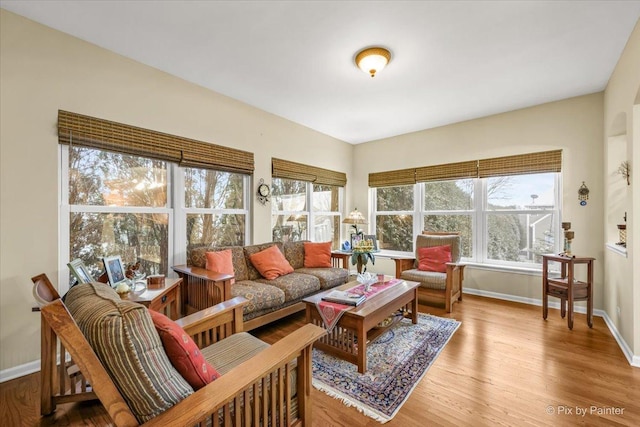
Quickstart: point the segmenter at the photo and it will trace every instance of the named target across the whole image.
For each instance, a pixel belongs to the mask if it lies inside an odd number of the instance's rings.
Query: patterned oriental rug
[[[364,414],[383,423],[393,418],[443,349],[460,325],[459,321],[419,313],[418,324],[413,325],[410,319],[402,319],[394,324],[367,347],[367,373],[358,374],[357,366],[313,348],[313,386],[329,395],[342,401],[345,405],[354,407]]]

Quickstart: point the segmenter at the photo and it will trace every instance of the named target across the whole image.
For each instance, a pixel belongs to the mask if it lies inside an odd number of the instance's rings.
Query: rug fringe
[[[314,380],[313,379],[312,384],[315,388],[333,398],[341,401],[346,407],[353,407],[365,415],[383,424],[389,421],[393,417],[388,417],[365,406],[356,402],[345,395],[329,387],[324,385],[318,381]]]

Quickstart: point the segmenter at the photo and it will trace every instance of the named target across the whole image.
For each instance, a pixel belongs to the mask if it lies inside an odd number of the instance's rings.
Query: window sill
[[[626,248],[612,243],[606,243],[606,248],[612,252],[613,252],[626,258],[628,257]]]
[[[542,273],[541,268],[533,268],[510,266],[491,264],[485,264],[479,263],[467,262],[461,261],[469,268],[481,270],[499,272],[503,272],[517,274],[528,275],[541,276]]]

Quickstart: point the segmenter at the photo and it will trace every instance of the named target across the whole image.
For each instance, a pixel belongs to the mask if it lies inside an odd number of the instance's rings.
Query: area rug
[[[419,313],[418,324],[412,324],[410,319],[403,319],[397,322],[367,346],[367,373],[358,374],[357,366],[313,348],[313,386],[331,396],[340,400],[346,405],[355,407],[362,413],[383,423],[392,419],[404,403],[460,325],[459,321]]]

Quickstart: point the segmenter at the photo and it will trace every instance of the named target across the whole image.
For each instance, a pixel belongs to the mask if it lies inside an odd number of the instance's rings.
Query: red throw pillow
[[[429,271],[445,273],[446,271],[446,263],[447,263],[452,261],[451,250],[451,245],[446,245],[444,246],[426,247],[418,248],[418,254],[419,260],[418,269],[424,271]]]
[[[270,246],[269,248],[254,254],[250,255],[250,261],[262,276],[270,280],[294,271],[293,267],[291,266],[277,246]]]
[[[205,269],[219,273],[231,275],[235,275],[232,258],[232,252],[230,248],[225,250],[212,252],[205,252],[206,260]],[[231,283],[233,284],[236,280],[232,278]]]
[[[332,241],[320,243],[304,242],[304,268],[323,268],[332,267],[331,260],[331,249]]]
[[[167,355],[172,364],[184,379],[192,386],[194,390],[198,390],[207,384],[220,377],[220,374],[208,363],[191,337],[177,324],[163,314],[149,309],[149,312],[160,337]]]

